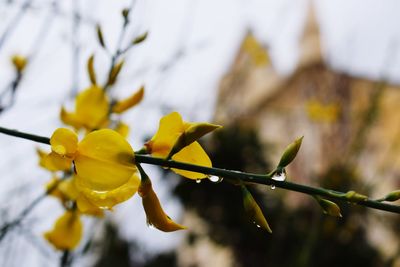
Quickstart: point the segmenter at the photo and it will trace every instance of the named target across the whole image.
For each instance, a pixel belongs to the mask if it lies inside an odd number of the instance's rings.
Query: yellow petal
[[[54,152],[52,152],[46,156],[43,161],[43,167],[51,171],[66,170],[70,170],[72,166],[72,159],[64,157]]]
[[[78,137],[76,133],[66,128],[58,128],[53,134],[51,137],[50,142],[52,151],[60,155],[64,156],[68,156],[70,157],[76,152],[78,143]]]
[[[54,247],[60,250],[69,250],[73,249],[77,246],[81,239],[82,235],[82,224],[80,220],[79,215],[75,212],[70,211],[66,211],[56,222],[53,229],[45,233],[44,236]]]
[[[115,113],[121,113],[136,105],[143,99],[144,93],[144,87],[142,86],[139,90],[129,97],[125,99],[118,101],[113,107],[112,111]]]
[[[150,153],[154,156],[159,157],[166,157],[176,142],[178,138],[185,130],[183,121],[179,113],[173,112],[163,117],[160,121],[159,128],[157,132],[147,144],[146,142],[146,147]]]
[[[67,112],[62,106],[60,113],[60,118],[63,123],[69,125],[73,127],[77,130],[83,127],[83,124],[79,119],[75,113],[73,113]]]
[[[132,176],[136,170],[134,162],[134,151],[130,145],[121,135],[114,131],[109,129],[103,129],[89,133],[78,145],[78,152],[74,162],[75,162],[76,172],[83,179],[81,179],[85,186],[95,191],[107,191],[115,189],[126,183]]]
[[[79,211],[84,214],[99,217],[104,217],[104,211],[93,204],[82,194],[79,194],[79,195],[76,200],[77,206]]]
[[[173,160],[207,167],[211,167],[212,165],[211,161],[206,153],[203,149],[198,142],[194,142],[181,150],[172,157]],[[201,173],[194,172],[183,170],[175,169],[171,169],[178,174],[191,179],[200,179],[208,177]]]
[[[130,130],[128,125],[122,122],[119,122],[115,130],[117,132],[123,136],[125,138],[127,138],[129,134],[129,132]]]
[[[89,202],[93,205],[99,208],[104,209],[112,209],[116,205],[127,200],[133,196],[138,190],[139,185],[140,181],[135,173],[126,183],[119,187],[115,189],[108,191],[94,191],[87,187],[85,185],[81,178],[77,177],[76,184],[80,191]]]
[[[46,192],[48,192],[48,195],[52,196],[58,199],[62,202],[66,201],[65,200],[65,197],[63,193],[59,190],[58,185],[59,187],[60,179],[57,177],[53,177],[46,185]]]
[[[147,223],[152,226],[162,231],[166,232],[170,232],[179,230],[186,229],[186,227],[176,223],[168,216],[165,213],[162,208],[159,200],[152,187],[150,182],[146,182],[140,185],[140,189],[142,199],[142,203],[147,217]]]
[[[91,130],[99,128],[102,123],[107,119],[109,110],[109,101],[106,95],[102,89],[98,86],[92,85],[92,86],[78,94],[76,101],[76,111],[75,113],[79,120],[83,123],[86,128]]]
[[[42,150],[38,148],[37,147],[36,151],[39,158],[39,165],[44,168],[47,168],[45,164],[45,158],[47,157],[48,153],[43,150]]]
[[[63,180],[58,186],[59,191],[68,199],[71,200],[76,200],[79,195],[79,192],[75,185],[74,178],[68,178],[70,179]]]

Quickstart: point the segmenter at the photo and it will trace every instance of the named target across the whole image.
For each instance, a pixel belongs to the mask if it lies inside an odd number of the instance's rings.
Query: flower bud
[[[89,78],[92,84],[95,85],[97,84],[95,71],[94,68],[94,55],[92,54],[89,58],[87,64],[87,68],[89,76]]]
[[[389,201],[391,202],[396,201],[400,199],[400,190],[396,190],[391,192],[384,198],[385,201]]]
[[[132,41],[132,45],[136,45],[141,43],[147,39],[148,33],[149,32],[146,32],[138,36]]]
[[[143,98],[144,94],[144,86],[142,86],[139,90],[134,93],[134,94],[127,98],[116,102],[112,109],[113,112],[118,114],[123,112],[134,106],[140,102]]]
[[[185,147],[196,141],[202,137],[203,136],[213,131],[222,127],[223,126],[207,123],[202,123],[192,123],[179,137],[175,143],[169,154],[167,158],[171,158],[173,155],[177,153]]]
[[[244,185],[242,185],[243,201],[244,208],[246,212],[250,218],[252,222],[256,224],[257,227],[262,228],[270,233],[272,233],[272,231],[259,206],[256,202],[251,194]]]
[[[303,137],[303,136],[297,139],[292,143],[287,146],[279,162],[278,167],[279,168],[284,168],[292,162],[295,158],[299,150],[302,143]]]
[[[353,202],[359,202],[367,200],[368,198],[367,196],[360,194],[354,191],[348,191],[345,196],[348,201]]]
[[[98,24],[96,27],[97,34],[98,40],[101,46],[104,48],[106,47],[102,31],[101,26]]]
[[[324,199],[318,196],[314,196],[314,197],[317,201],[321,207],[324,213],[331,216],[336,217],[342,217],[342,215],[339,206],[335,203],[326,199]]]
[[[119,74],[124,64],[124,60],[122,60],[116,64],[112,69],[109,76],[107,84],[109,85],[113,85],[116,81]]]
[[[11,59],[13,64],[15,68],[18,72],[22,72],[25,68],[28,62],[27,58],[23,56],[19,55],[13,55]]]

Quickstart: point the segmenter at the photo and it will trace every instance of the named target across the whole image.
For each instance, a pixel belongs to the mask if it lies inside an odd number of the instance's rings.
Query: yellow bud
[[[109,75],[107,84],[109,85],[113,85],[116,81],[119,74],[124,64],[124,60],[122,60],[116,64],[112,69]]]
[[[133,45],[136,45],[141,43],[147,39],[148,33],[149,32],[147,32],[143,33],[143,34],[136,37],[132,42]]]
[[[124,8],[121,13],[124,19],[126,20],[128,18],[130,11],[128,8]]]
[[[341,212],[339,206],[335,203],[331,201],[324,199],[318,196],[314,196],[314,197],[317,201],[323,210],[324,213],[331,216],[338,217],[342,217]]]
[[[26,57],[19,55],[14,55],[11,60],[15,68],[18,72],[22,72],[25,68],[28,62],[28,59]]]
[[[101,27],[98,23],[98,25],[96,25],[96,28],[98,40],[101,46],[104,48],[106,47],[104,40],[103,34],[102,31]]]
[[[142,86],[139,90],[129,97],[127,98],[116,102],[112,109],[113,112],[116,113],[121,113],[125,111],[139,103],[143,98],[144,94],[144,86]]]
[[[290,164],[295,158],[299,150],[302,143],[303,137],[303,136],[297,139],[292,143],[287,146],[278,164],[279,169],[280,168],[283,168]]]
[[[90,80],[93,85],[95,85],[97,84],[95,71],[94,68],[94,55],[92,54],[89,58],[87,64],[87,68]]]

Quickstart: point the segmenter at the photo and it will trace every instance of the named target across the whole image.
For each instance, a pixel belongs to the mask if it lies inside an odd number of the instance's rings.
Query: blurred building
[[[398,85],[389,84],[384,80],[372,80],[367,77],[355,77],[345,71],[331,67],[324,54],[316,15],[312,3],[310,5],[303,35],[300,41],[299,57],[297,69],[290,76],[283,76],[276,72],[268,57],[268,47],[260,43],[251,32],[247,33],[229,71],[221,81],[216,109],[215,121],[223,125],[243,125],[257,129],[263,142],[271,142],[275,145],[266,152],[266,156],[276,163],[285,147],[297,137],[304,135],[303,145],[297,158],[289,168],[289,176],[292,181],[307,184],[321,185],[324,181],[319,180],[334,166],[346,166],[356,173],[360,180],[352,183],[353,189],[378,198],[399,187],[400,183],[400,149],[400,109],[397,104],[400,100],[400,89]],[[375,242],[384,255],[395,255],[399,248],[399,242],[394,234],[388,229],[387,224],[381,224],[368,233],[371,240]],[[285,198],[286,204],[290,206],[302,204],[307,197],[296,194],[288,194]],[[378,213],[386,219],[387,214]]]

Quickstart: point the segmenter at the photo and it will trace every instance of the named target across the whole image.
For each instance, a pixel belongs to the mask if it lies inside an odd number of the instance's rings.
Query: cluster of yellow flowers
[[[51,152],[38,150],[40,165],[53,173],[53,178],[47,185],[48,194],[58,198],[65,209],[65,213],[57,220],[52,230],[45,233],[45,238],[56,248],[62,250],[71,250],[79,244],[83,231],[80,216],[85,215],[104,217],[104,210],[112,210],[114,206],[129,199],[137,192],[142,199],[143,207],[147,217],[147,223],[162,231],[170,232],[186,228],[174,222],[163,210],[149,178],[139,164],[135,163],[135,152],[126,140],[129,128],[126,124],[120,122],[116,124],[110,122],[110,115],[114,113],[119,114],[138,104],[144,96],[144,91],[143,87],[126,99],[119,101],[111,101],[103,88],[96,84],[93,84],[76,96],[75,111],[67,112],[63,106],[60,113],[60,120],[74,129],[62,128],[55,130],[50,139]],[[172,112],[161,119],[158,131],[141,149],[141,153],[150,154],[155,157],[167,158],[182,162],[211,167],[211,161],[206,153],[196,140],[221,126],[205,123],[195,123],[185,122],[177,112]],[[198,179],[207,178],[204,174],[182,170],[172,169],[176,173],[191,179]],[[83,129],[86,134],[80,142],[78,135]]]

